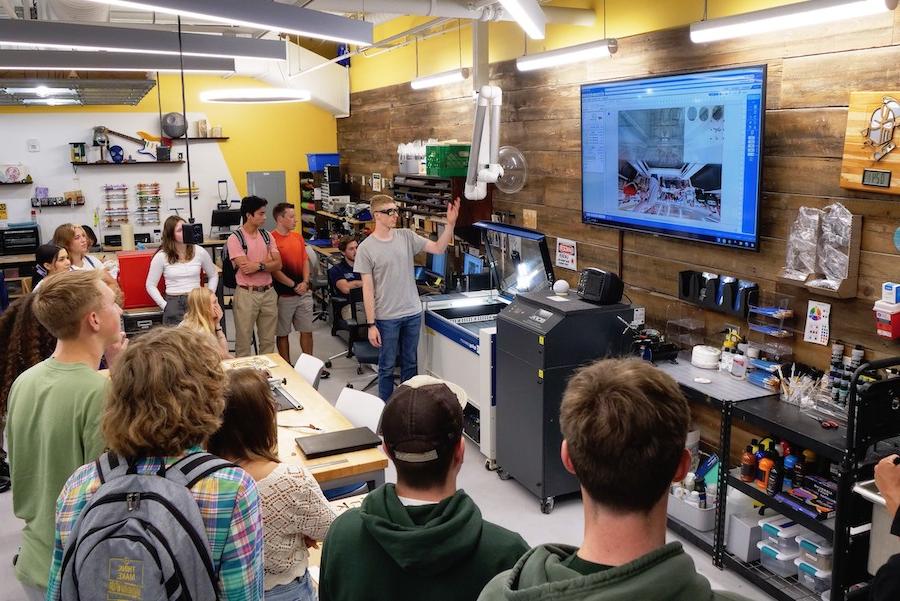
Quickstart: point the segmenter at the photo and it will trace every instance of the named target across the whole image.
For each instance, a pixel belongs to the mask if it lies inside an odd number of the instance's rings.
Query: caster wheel
[[[488,458],[485,462],[484,466],[486,470],[490,471],[494,471],[498,470],[498,465],[497,465],[495,460],[489,459]]]
[[[550,514],[554,507],[555,502],[553,497],[548,497],[543,499],[542,498],[540,505],[542,514]]]
[[[351,384],[347,384],[346,387],[352,389],[355,387]]]
[[[330,361],[326,361],[324,364],[326,368],[331,368],[332,366],[332,362]]]
[[[507,472],[501,468],[498,467],[496,471],[497,475],[500,480],[509,480],[512,476]]]

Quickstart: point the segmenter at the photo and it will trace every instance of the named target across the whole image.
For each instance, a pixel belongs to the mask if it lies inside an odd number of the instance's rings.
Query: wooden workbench
[[[323,488],[333,488],[363,481],[370,482],[370,489],[384,484],[384,471],[387,466],[387,458],[380,448],[376,448],[307,460],[295,442],[295,438],[321,432],[307,427],[311,424],[325,432],[354,428],[350,422],[276,353],[264,356],[276,363],[276,367],[268,369],[272,376],[287,379],[287,384],[283,386],[289,394],[303,406],[303,410],[288,410],[279,412],[277,416],[279,456],[283,462],[306,465]],[[227,366],[234,360],[228,360],[222,363]]]

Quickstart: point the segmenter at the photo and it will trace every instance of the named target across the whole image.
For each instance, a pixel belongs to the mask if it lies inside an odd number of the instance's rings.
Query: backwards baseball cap
[[[463,418],[463,408],[467,400],[466,392],[458,385],[429,376],[418,375],[400,385],[389,399],[382,413],[378,431],[396,461],[411,463],[423,463],[433,461],[452,451],[462,434]]]

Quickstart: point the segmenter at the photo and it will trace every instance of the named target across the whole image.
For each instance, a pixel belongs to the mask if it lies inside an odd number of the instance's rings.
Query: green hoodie
[[[521,558],[513,569],[497,576],[486,586],[477,601],[529,601],[541,599],[560,601],[586,600],[593,601],[745,601],[741,596],[712,590],[707,579],[697,573],[692,560],[684,551],[680,543],[672,542],[627,564],[585,576],[562,563],[578,551],[576,547],[565,545],[545,545],[534,548]]]
[[[368,494],[359,510],[351,510],[338,517],[329,529],[322,551],[319,596],[321,601],[361,601],[369,599],[448,601],[474,601],[487,582],[497,574],[512,567],[529,548],[521,536],[484,520],[472,499],[462,490],[436,504],[405,507],[398,498],[393,484],[387,484]]]

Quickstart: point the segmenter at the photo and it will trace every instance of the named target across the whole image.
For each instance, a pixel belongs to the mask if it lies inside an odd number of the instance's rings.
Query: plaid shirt
[[[262,601],[264,593],[263,537],[261,516],[255,481],[241,468],[224,468],[197,482],[191,491],[198,504],[210,545],[214,566],[219,574],[220,601]],[[46,600],[51,601],[59,600],[62,557],[71,533],[81,513],[101,485],[94,462],[78,468],[68,480],[57,501],[55,542]],[[155,473],[161,465],[161,458],[149,458],[138,461],[137,473]],[[165,457],[166,466],[173,464],[179,457]],[[201,447],[192,447],[186,453],[202,451]]]

